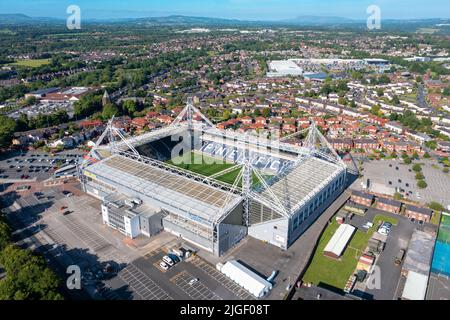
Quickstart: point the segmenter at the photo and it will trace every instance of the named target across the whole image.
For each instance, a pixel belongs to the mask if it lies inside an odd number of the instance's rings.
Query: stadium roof
[[[101,177],[129,189],[146,196],[157,201],[162,208],[174,212],[187,215],[201,223],[208,225],[220,217],[223,213],[237,205],[243,199],[238,195],[234,194],[194,180],[139,161],[117,154],[98,162],[86,168],[86,171],[96,176],[96,178]]]
[[[276,196],[284,207],[285,211],[292,215],[309,199],[313,197],[320,189],[328,184],[330,180],[340,173],[344,169],[338,165],[315,157],[308,157],[289,172],[281,177],[277,177],[272,181],[268,182],[270,191]],[[263,197],[270,197],[270,193],[266,188],[258,191]]]

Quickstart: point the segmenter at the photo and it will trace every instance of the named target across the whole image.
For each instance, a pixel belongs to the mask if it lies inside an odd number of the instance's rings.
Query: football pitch
[[[200,174],[208,177],[230,168],[237,165],[235,163],[225,162],[220,159],[213,158],[198,152],[193,152],[167,161],[168,164],[174,165],[180,168]],[[234,170],[226,173],[222,175],[215,178],[216,180],[227,183],[232,185],[235,181],[242,167],[240,166]],[[253,185],[257,184],[259,181],[257,177],[253,173]],[[241,181],[239,181],[238,186],[242,186]]]
[[[35,68],[41,66],[50,64],[50,59],[23,59],[15,62],[13,65],[27,67]]]

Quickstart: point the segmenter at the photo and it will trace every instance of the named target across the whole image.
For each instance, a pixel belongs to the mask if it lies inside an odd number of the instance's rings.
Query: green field
[[[432,28],[421,28],[417,29],[416,33],[429,34],[433,34],[440,31],[440,29]]]
[[[167,161],[168,164],[174,165],[180,168],[194,172],[208,177],[215,174],[232,167],[236,165],[233,163],[228,163],[224,162],[220,163],[220,159],[216,159],[211,157],[194,152]],[[232,185],[235,181],[242,167],[238,167],[233,171],[225,174],[215,178],[218,180]],[[259,181],[255,174],[253,174],[253,184],[256,185]],[[242,186],[241,181],[239,181],[238,186]]]
[[[339,226],[337,222],[333,219],[332,223],[325,230],[320,240],[312,261],[303,278],[303,281],[317,285],[321,283],[332,286],[339,289],[344,289],[347,281],[355,269],[359,259],[367,245],[368,241],[376,230],[380,223],[384,221],[397,225],[398,221],[394,218],[381,215],[376,215],[373,221],[373,227],[366,232],[357,230],[340,260],[336,260],[323,255],[323,250]]]
[[[19,60],[12,64],[18,66],[19,66],[36,68],[41,66],[50,64],[51,59],[26,59],[22,60]]]
[[[7,35],[16,35],[16,32],[13,31],[9,29],[0,29],[0,34]]]

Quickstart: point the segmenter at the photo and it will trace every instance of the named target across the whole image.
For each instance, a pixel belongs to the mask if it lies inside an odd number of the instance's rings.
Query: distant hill
[[[235,19],[212,18],[208,17],[197,17],[177,15],[170,15],[172,16],[160,17],[152,17],[136,19],[133,21],[136,23],[143,23],[149,25],[202,25],[206,26],[223,25],[240,25],[259,24],[265,22],[251,21],[247,21]]]
[[[220,26],[229,27],[293,27],[298,26],[302,27],[339,28],[352,28],[363,29],[367,26],[365,20],[358,20],[335,16],[299,16],[293,19],[275,20],[271,21],[265,20],[253,21],[245,20],[203,17],[198,17],[178,15],[170,15],[172,16],[139,18],[107,19],[84,19],[83,22],[87,24],[113,24],[157,26],[214,27]],[[444,24],[449,23],[450,19],[384,19],[382,22],[382,28],[386,30],[395,30],[414,31],[419,28],[428,27],[433,27],[439,24]],[[0,14],[0,25],[55,24],[65,23],[64,19],[41,17],[32,17],[22,14]]]
[[[4,24],[12,25],[17,24],[22,25],[20,24],[41,23],[54,23],[63,21],[55,18],[41,17],[31,17],[24,14],[0,14],[0,24],[6,25]]]
[[[292,19],[280,20],[281,23],[285,23],[297,25],[323,26],[328,25],[340,25],[354,23],[360,23],[364,21],[334,16],[300,16]]]

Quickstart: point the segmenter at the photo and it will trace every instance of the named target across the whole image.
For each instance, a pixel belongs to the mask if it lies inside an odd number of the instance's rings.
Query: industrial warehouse
[[[131,238],[143,235],[150,237],[164,230],[176,235],[217,256],[221,256],[248,235],[286,250],[343,191],[346,181],[346,166],[313,124],[308,129],[283,138],[275,140],[219,130],[189,101],[187,105],[171,125],[136,137],[125,137],[124,133],[110,122],[106,130],[79,169],[84,191],[102,200],[102,214],[104,223]],[[208,173],[199,173],[174,164],[174,155],[187,154],[205,155],[225,164],[225,166],[206,165]],[[193,114],[200,114],[202,121],[193,121]],[[224,182],[224,176],[233,176],[230,181]],[[291,143],[303,135],[301,143]],[[217,172],[210,172],[217,167]],[[179,137],[183,137],[181,144]]]

